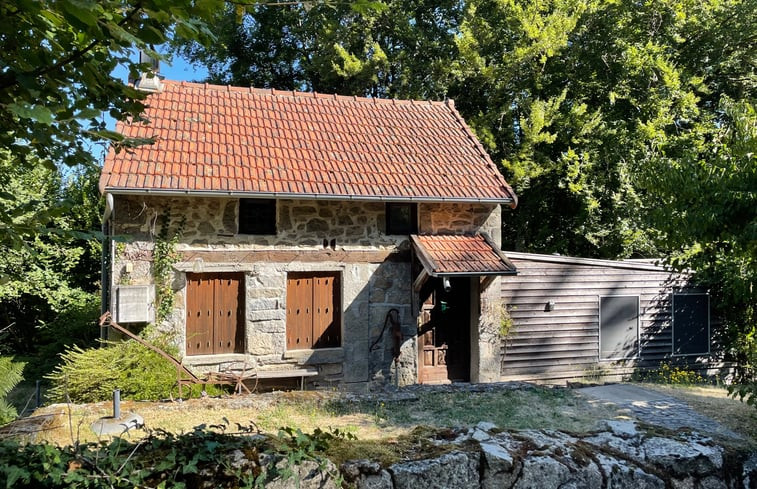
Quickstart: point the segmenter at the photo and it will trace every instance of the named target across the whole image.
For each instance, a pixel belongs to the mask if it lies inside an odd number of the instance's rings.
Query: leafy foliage
[[[98,169],[87,169],[65,175],[60,171],[39,165],[27,170],[6,151],[0,151],[0,219],[5,228],[28,229],[32,237],[19,246],[3,239],[9,235],[0,233],[0,252],[3,256],[0,266],[0,324],[5,331],[5,338],[1,346],[5,353],[38,353],[41,348],[54,357],[68,343],[90,344],[98,332],[92,321],[99,311],[99,266],[100,242],[78,230],[89,231],[99,228],[100,202],[96,188]]]
[[[392,0],[387,2],[305,3],[284,6],[278,5],[252,4],[246,6],[230,5],[210,22],[218,41],[204,46],[194,40],[178,36],[173,40],[174,52],[208,68],[210,82],[266,87],[389,97],[440,98],[445,95],[444,80],[448,73],[446,65],[456,52],[454,40],[462,12],[461,3],[447,0]]]
[[[171,211],[168,207],[160,216],[160,230],[155,237],[155,244],[152,267],[153,275],[156,287],[156,321],[158,325],[172,314],[174,304],[174,293],[172,284],[173,274],[173,265],[181,259],[181,255],[175,249],[183,233],[185,225],[186,216],[182,215],[175,229],[171,229]]]
[[[53,384],[47,395],[54,402],[63,402],[70,401],[76,403],[95,402],[111,399],[113,389],[120,389],[124,399],[150,400],[163,399],[170,397],[172,389],[176,383],[176,369],[166,359],[133,340],[121,342],[107,342],[101,347],[84,349],[75,345],[61,355],[62,363],[47,377]],[[166,339],[151,334],[149,329],[142,332],[143,336],[149,336],[151,341],[167,351],[175,350]]]
[[[296,464],[303,460],[313,460],[325,467],[321,451],[327,448],[331,440],[343,438],[343,433],[318,431],[310,435],[299,432],[286,431],[296,437],[295,441],[282,443],[282,437],[272,440],[262,436],[251,437],[254,427],[240,427],[240,433],[227,433],[227,424],[208,427],[202,424],[188,433],[177,435],[162,431],[150,432],[149,436],[137,442],[116,438],[109,442],[81,444],[61,448],[47,444],[21,444],[12,440],[0,440],[0,486],[19,488],[44,488],[77,487],[104,488],[157,487],[170,488],[199,487],[203,482],[212,481],[214,487],[248,488],[259,487],[276,478],[284,480],[294,477],[289,460]],[[295,446],[298,453],[294,458],[289,457]]]
[[[0,425],[4,424],[15,419],[18,413],[14,407],[8,404],[6,397],[9,393],[17,384],[23,380],[22,373],[24,365],[21,363],[14,363],[10,357],[0,357]]]
[[[133,61],[135,50],[142,50],[160,59],[152,47],[166,42],[171,33],[206,41],[213,37],[202,21],[224,5],[222,0],[193,1],[189,0],[35,0],[30,1],[0,3],[0,15],[4,20],[0,26],[0,151],[9,153],[18,169],[31,171],[42,164],[52,171],[55,165],[73,167],[79,165],[94,166],[93,144],[113,144],[120,149],[149,141],[148,139],[126,140],[118,133],[107,129],[103,114],[119,120],[138,118],[144,108],[142,101],[145,95],[112,75],[118,65],[126,67],[132,77],[137,78],[138,72],[145,72],[151,67]],[[14,221],[3,229],[0,239],[18,249],[26,237],[33,236],[45,223],[45,216],[30,215],[26,226]],[[13,193],[3,199],[14,201]]]
[[[707,136],[676,148],[659,145],[648,157],[650,172],[646,185],[666,200],[665,212],[658,210],[653,216],[660,228],[665,230],[666,243],[673,251],[671,263],[680,268],[689,267],[697,271],[699,279],[709,285],[720,315],[724,322],[719,341],[726,346],[729,357],[739,363],[738,384],[731,389],[734,394],[755,404],[757,395],[757,242],[757,113],[753,102],[743,100],[738,103],[724,95],[719,104],[719,116],[697,130]]]

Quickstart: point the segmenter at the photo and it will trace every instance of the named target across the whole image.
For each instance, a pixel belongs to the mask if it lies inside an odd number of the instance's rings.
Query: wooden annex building
[[[691,284],[689,274],[673,272],[651,261],[634,260],[620,261],[578,258],[564,256],[506,252],[517,270],[517,275],[504,278],[501,283],[502,300],[511,321],[508,334],[502,343],[501,375],[503,380],[536,380],[559,381],[583,377],[627,377],[637,370],[656,369],[664,362],[714,374],[721,365],[715,354],[708,292]]]

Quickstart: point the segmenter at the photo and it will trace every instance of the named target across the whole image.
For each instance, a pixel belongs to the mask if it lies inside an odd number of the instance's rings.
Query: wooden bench
[[[256,370],[251,373],[249,378],[255,378],[255,385],[251,391],[256,391],[259,380],[274,379],[300,378],[300,389],[304,391],[304,382],[306,377],[312,377],[318,375],[318,371],[313,369],[303,368],[297,368],[293,369],[269,370]]]

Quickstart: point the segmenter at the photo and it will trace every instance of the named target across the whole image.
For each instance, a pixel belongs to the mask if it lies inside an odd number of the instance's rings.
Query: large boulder
[[[400,463],[392,465],[389,469],[396,489],[445,489],[449,488],[464,489],[476,489],[480,488],[479,479],[479,454],[460,451],[455,451],[433,459]]]

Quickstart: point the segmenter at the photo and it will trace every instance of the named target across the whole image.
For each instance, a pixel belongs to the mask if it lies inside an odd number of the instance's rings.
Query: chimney
[[[139,64],[147,64],[151,67],[146,73],[142,73],[139,80],[135,80],[134,84],[137,89],[150,92],[158,92],[162,91],[161,76],[159,75],[160,67],[159,60],[151,57],[142,51],[140,49],[139,56]]]

